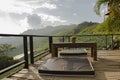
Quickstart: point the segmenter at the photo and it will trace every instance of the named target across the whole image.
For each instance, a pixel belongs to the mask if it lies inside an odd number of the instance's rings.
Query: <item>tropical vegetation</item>
[[[105,20],[101,25],[107,28],[106,29],[107,34],[111,34],[117,32],[115,33],[119,33],[120,31],[120,0],[97,0],[96,5],[95,3],[94,9],[97,15],[100,15],[100,9],[103,4],[106,5],[107,5],[107,13],[103,15],[107,16],[107,20],[106,18]]]
[[[1,44],[0,47],[0,65],[3,65],[1,66],[0,66],[0,70],[14,64],[18,62],[18,60],[14,60],[13,57],[7,55],[7,53],[13,50],[14,49],[16,48],[10,44]]]

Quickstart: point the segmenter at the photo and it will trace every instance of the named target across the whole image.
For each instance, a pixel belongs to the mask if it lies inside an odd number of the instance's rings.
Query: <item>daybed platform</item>
[[[60,56],[86,56],[87,54],[87,50],[85,49],[68,49],[60,51]]]
[[[51,75],[62,76],[60,75],[65,76],[94,76],[95,73],[92,65],[91,64],[91,63],[87,57],[81,57],[79,58],[51,58],[49,59],[45,62],[40,65],[38,70],[40,75]]]

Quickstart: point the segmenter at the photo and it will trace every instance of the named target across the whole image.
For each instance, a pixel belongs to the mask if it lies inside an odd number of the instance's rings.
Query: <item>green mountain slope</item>
[[[49,35],[47,36],[52,35],[53,35],[57,33],[62,32],[66,30],[75,26],[77,25],[73,24],[71,25],[62,25],[56,26],[52,27],[54,26],[50,26],[40,29],[30,29],[22,33],[23,34],[36,35]]]
[[[120,34],[120,26],[119,29],[114,29],[113,26],[111,31],[110,26],[109,28],[106,22],[104,22],[96,25],[94,25],[90,27],[85,28],[85,29],[78,33],[81,34]]]
[[[98,33],[95,31],[99,31],[99,26],[98,28],[99,23],[93,22],[84,22],[77,25],[72,24],[74,25],[62,25],[54,27],[50,26],[47,27],[42,29],[31,29],[24,32],[22,34],[37,35],[49,35],[47,36],[52,35],[61,35],[59,36],[64,35],[72,35],[87,34],[91,34]],[[48,47],[48,38],[44,37],[40,38],[36,37],[34,39],[34,50],[40,50]],[[20,53],[22,53],[23,45],[21,45],[22,43],[22,39],[16,38],[14,40],[12,39],[11,41],[11,38],[7,38],[7,43],[9,43],[9,42],[13,44],[13,45],[16,44],[17,44],[16,48],[17,47],[16,51],[15,49],[14,52],[10,53],[13,55],[16,55]],[[60,40],[60,38],[54,38],[54,41]],[[0,42],[4,41],[5,43],[6,39],[0,39],[3,41],[0,41]]]
[[[56,35],[73,35],[86,34],[90,34],[91,33],[92,35],[93,31],[91,30],[95,30],[93,29],[97,27],[96,26],[100,23],[92,22],[85,22],[81,23],[75,26],[74,27],[62,32],[61,32]]]

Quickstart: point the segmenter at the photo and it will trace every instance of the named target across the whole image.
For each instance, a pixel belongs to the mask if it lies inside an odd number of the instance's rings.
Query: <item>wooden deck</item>
[[[35,63],[34,65],[30,65],[29,70],[25,69],[24,69],[17,73],[7,78],[2,79],[5,80],[120,80],[120,50],[98,50],[98,61],[92,61],[92,59],[91,59],[93,66],[95,70],[95,75],[94,77],[90,77],[86,76],[87,77],[81,77],[77,76],[75,77],[57,76],[39,76],[38,71],[38,69],[37,69],[40,64],[41,63],[45,60],[49,58],[50,58],[51,55],[49,55],[42,59],[36,62]],[[87,55],[90,56],[90,54]]]

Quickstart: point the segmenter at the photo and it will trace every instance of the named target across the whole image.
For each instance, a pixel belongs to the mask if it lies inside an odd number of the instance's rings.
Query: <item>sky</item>
[[[101,16],[97,16],[94,11],[94,8],[93,8],[97,0],[0,0],[0,34],[19,34],[27,30],[28,29],[36,29],[43,28],[50,25],[54,26],[59,25],[80,24],[79,23],[86,21],[98,22],[102,22],[103,21],[103,17]],[[103,10],[101,10],[101,14],[104,15]]]

